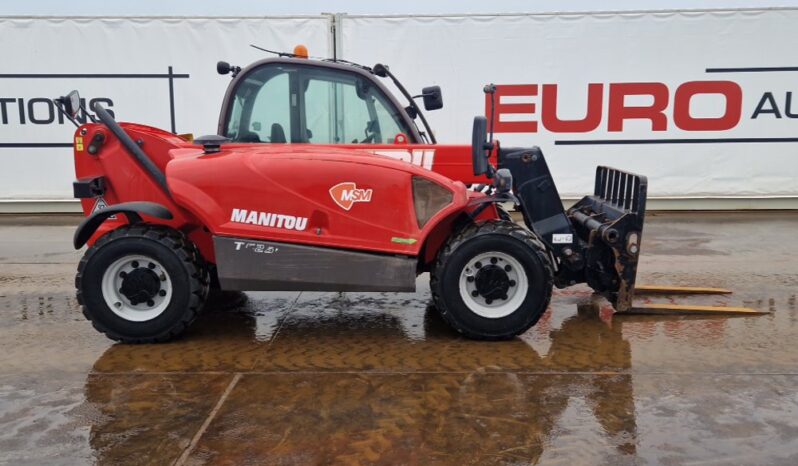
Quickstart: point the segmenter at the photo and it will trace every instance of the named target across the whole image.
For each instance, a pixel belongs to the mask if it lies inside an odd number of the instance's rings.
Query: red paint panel
[[[133,201],[149,201],[165,205],[176,217],[172,220],[145,219],[155,223],[166,224],[184,232],[196,243],[207,260],[215,262],[211,234],[398,254],[417,255],[431,232],[437,229],[437,244],[448,235],[452,218],[467,209],[468,191],[463,183],[487,182],[484,177],[475,177],[472,172],[470,146],[428,145],[373,145],[235,144],[225,145],[220,153],[206,155],[201,148],[164,131],[142,125],[122,124],[125,130],[166,174],[170,192],[167,196],[108,131],[100,125],[89,124],[80,128],[76,136],[85,128],[84,149],[96,131],[104,131],[108,140],[97,157],[75,150],[76,175],[79,179],[105,175],[108,182],[105,200],[109,205]],[[430,179],[453,193],[453,201],[419,230],[415,217],[411,180],[414,175]],[[127,222],[123,216],[105,223],[91,240]],[[84,214],[91,214],[95,200],[83,200]]]

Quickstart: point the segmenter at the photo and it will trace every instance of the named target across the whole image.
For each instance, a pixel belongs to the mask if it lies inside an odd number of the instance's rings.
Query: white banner
[[[120,121],[129,121],[171,129],[173,108],[176,132],[191,132],[196,135],[215,134],[222,98],[231,77],[218,75],[215,69],[217,61],[224,60],[242,67],[269,55],[250,47],[254,44],[273,50],[290,51],[300,41],[318,54],[330,55],[329,18],[320,16],[291,18],[169,19],[139,18],[111,19],[20,19],[0,18],[0,148],[0,199],[72,199],[73,159],[70,147],[74,126],[59,116],[49,100],[77,88],[88,105],[94,100],[102,101]]]
[[[498,85],[495,112],[497,136],[504,146],[537,144],[545,151],[562,196],[574,198],[591,190],[595,165],[604,164],[648,175],[652,198],[740,198],[781,197],[798,198],[798,121],[798,103],[792,103],[798,64],[789,52],[798,10],[788,10],[473,16],[339,16],[337,36],[331,32],[331,17],[192,19],[160,18],[64,19],[0,19],[0,200],[70,199],[74,170],[69,144],[73,127],[59,117],[47,100],[77,88],[88,103],[99,98],[123,121],[133,121],[170,129],[173,109],[176,131],[214,135],[221,101],[230,77],[216,75],[215,64],[220,59],[242,66],[268,55],[249,47],[250,42],[273,50],[289,50],[303,42],[314,56],[331,56],[336,41],[340,57],[369,65],[383,61],[413,93],[433,83],[443,87],[444,109],[427,113],[440,142],[469,144],[472,117],[490,112],[481,88],[491,82]]]
[[[798,61],[792,51],[798,10],[753,11],[572,14],[511,16],[395,17],[344,16],[342,48],[344,58],[366,64],[384,62],[413,93],[430,84],[442,86],[445,108],[428,114],[440,142],[469,144],[472,117],[488,113],[482,89],[486,83],[497,83],[497,138],[506,146],[540,145],[547,157],[562,196],[576,197],[592,190],[595,165],[604,164],[648,175],[651,197],[798,197],[798,102],[792,102],[798,76]]]

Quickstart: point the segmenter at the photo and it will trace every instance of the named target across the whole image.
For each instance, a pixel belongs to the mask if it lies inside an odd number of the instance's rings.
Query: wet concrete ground
[[[677,302],[748,306],[770,311],[769,315],[749,317],[620,316],[583,286],[555,293],[552,306],[537,326],[510,342],[473,342],[457,337],[429,308],[427,277],[421,276],[416,294],[252,293],[248,302],[232,310],[208,309],[181,341],[159,345],[131,346],[113,344],[94,331],[77,309],[73,290],[74,270],[80,254],[69,248],[76,218],[0,218],[0,464],[407,464],[798,464],[798,253],[796,213],[659,215],[649,217],[644,243],[640,282],[728,287],[736,292],[731,296],[673,298]]]

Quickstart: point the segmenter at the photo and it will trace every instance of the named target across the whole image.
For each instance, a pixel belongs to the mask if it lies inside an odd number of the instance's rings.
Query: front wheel
[[[497,340],[510,338],[525,331],[537,322],[547,308],[550,301],[553,283],[552,268],[544,247],[532,233],[517,224],[507,221],[491,221],[466,228],[451,239],[440,252],[432,273],[431,286],[434,301],[442,316],[452,327],[469,338]]]
[[[118,228],[101,237],[85,254],[79,264],[76,278],[77,298],[85,317],[92,322],[95,328],[114,340],[130,343],[150,343],[167,341],[178,336],[193,322],[207,297],[209,281],[207,269],[196,247],[180,232],[166,227],[142,224]]]

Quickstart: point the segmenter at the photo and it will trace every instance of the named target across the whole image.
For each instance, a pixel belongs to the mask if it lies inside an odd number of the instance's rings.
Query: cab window
[[[263,66],[247,75],[236,90],[228,117],[225,135],[236,142],[342,144],[390,144],[398,134],[410,135],[405,123],[391,101],[369,80],[357,74],[339,70],[281,64],[271,64]]]
[[[286,71],[273,67],[264,67],[249,74],[237,88],[228,121],[225,136],[236,142],[269,142],[282,143],[287,142],[286,133],[290,128],[291,106],[289,88],[289,75]]]

